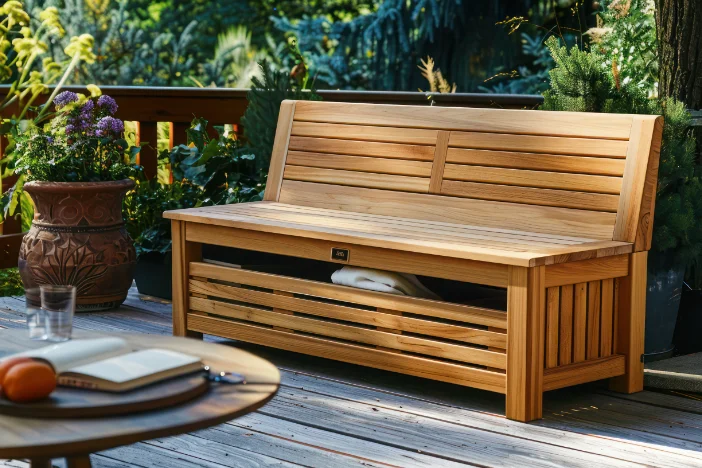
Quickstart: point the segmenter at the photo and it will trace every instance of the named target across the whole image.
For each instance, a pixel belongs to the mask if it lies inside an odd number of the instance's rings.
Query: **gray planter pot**
[[[648,273],[646,303],[645,346],[645,361],[652,361],[672,356],[673,350],[673,337],[677,320],[681,297],[685,269],[684,265],[677,265],[670,269],[662,269]]]

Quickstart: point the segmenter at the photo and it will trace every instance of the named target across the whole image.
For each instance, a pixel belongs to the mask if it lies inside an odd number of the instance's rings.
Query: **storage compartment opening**
[[[295,257],[248,250],[210,245],[203,245],[203,261],[209,263],[259,272],[279,275],[331,284],[331,277],[334,272],[342,268],[344,264]],[[441,301],[505,311],[507,307],[506,289],[480,285],[433,277],[417,275],[418,280],[426,287],[440,297]]]

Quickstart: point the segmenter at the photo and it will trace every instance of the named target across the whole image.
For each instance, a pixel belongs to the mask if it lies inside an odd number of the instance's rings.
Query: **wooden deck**
[[[240,419],[207,430],[171,438],[153,440],[92,455],[93,466],[162,468],[280,466],[338,467],[355,466],[377,467],[388,466],[415,467],[455,466],[504,467],[600,467],[621,466],[702,467],[702,400],[649,392],[629,396],[614,394],[596,385],[546,393],[543,420],[525,425],[504,419],[504,396],[482,391],[290,353],[245,344],[244,348],[267,358],[281,368],[284,383],[277,397],[261,410]],[[171,305],[140,297],[134,289],[124,306],[117,311],[76,315],[75,328],[90,330],[110,330],[162,334],[171,334]],[[24,328],[23,298],[0,298],[0,328]],[[23,461],[0,461],[0,466],[26,467]]]

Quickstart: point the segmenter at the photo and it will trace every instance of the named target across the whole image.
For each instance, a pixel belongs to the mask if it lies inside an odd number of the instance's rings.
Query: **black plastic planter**
[[[163,254],[155,252],[152,252],[142,255],[138,258],[134,276],[139,293],[164,299],[172,300],[172,266],[171,253]]]
[[[674,338],[676,353],[683,354],[688,354],[702,352],[702,290],[690,288],[687,284],[684,284],[680,306]]]
[[[673,352],[673,339],[680,303],[685,269],[684,266],[677,266],[667,270],[663,269],[648,273],[646,304],[645,344],[645,361],[653,361],[670,357]]]

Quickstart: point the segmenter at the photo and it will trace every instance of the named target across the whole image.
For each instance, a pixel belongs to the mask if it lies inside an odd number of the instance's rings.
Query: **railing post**
[[[158,134],[156,122],[137,122],[136,141],[136,145],[143,145],[139,154],[138,163],[143,167],[146,178],[149,179],[156,177],[158,164],[157,160],[158,156]]]

